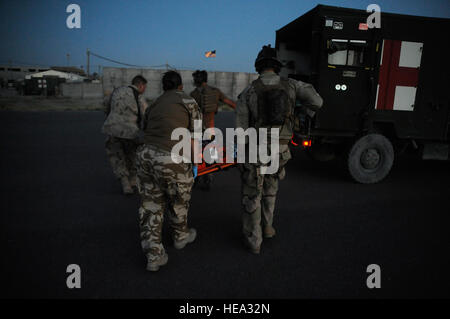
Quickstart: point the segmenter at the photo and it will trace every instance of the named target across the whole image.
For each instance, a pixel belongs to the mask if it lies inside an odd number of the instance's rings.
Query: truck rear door
[[[371,91],[371,68],[372,44],[369,40],[363,39],[344,37],[343,34],[339,37],[333,36],[324,37],[321,55],[320,70],[320,77],[318,90],[324,99],[324,104],[316,119],[315,129],[347,131],[356,131],[360,129],[362,123],[361,116],[366,111],[370,101]]]

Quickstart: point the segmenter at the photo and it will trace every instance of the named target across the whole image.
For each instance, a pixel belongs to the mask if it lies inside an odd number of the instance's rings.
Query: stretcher
[[[226,147],[220,146],[217,144],[213,143],[209,140],[202,142],[202,162],[197,165],[197,169],[196,176],[200,176],[210,174],[224,170],[234,166],[237,164],[235,151],[231,154],[227,154]],[[222,159],[221,164],[218,159]]]

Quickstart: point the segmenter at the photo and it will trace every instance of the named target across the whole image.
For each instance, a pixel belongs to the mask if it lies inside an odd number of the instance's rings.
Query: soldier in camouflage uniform
[[[273,220],[278,184],[285,176],[285,166],[291,156],[288,144],[292,135],[292,118],[296,99],[300,100],[303,106],[309,109],[313,112],[318,110],[322,105],[322,99],[312,85],[291,79],[281,79],[278,74],[282,65],[276,56],[276,51],[268,45],[263,47],[255,62],[256,71],[260,74],[259,78],[250,84],[239,96],[236,109],[236,128],[241,128],[245,130],[250,127],[258,128],[255,125],[264,114],[258,114],[258,104],[260,100],[261,90],[268,86],[277,86],[286,93],[290,114],[280,128],[279,136],[279,154],[275,155],[279,157],[279,170],[274,174],[260,174],[261,163],[250,163],[240,164],[242,184],[243,226],[244,242],[252,253],[259,254],[263,237],[270,238],[276,234],[273,225]]]
[[[208,75],[206,71],[197,70],[192,75],[196,88],[189,95],[194,98],[202,111],[204,128],[214,129],[215,125],[214,123],[215,117],[218,111],[219,102],[222,102],[234,109],[236,108],[236,103],[225,96],[220,89],[211,86],[207,84],[208,79]],[[196,184],[200,186],[203,190],[210,190],[213,179],[213,174],[208,174],[199,177],[196,181]],[[214,132],[212,132],[213,136]]]
[[[214,118],[218,111],[219,102],[222,102],[228,105],[235,110],[236,106],[236,103],[225,96],[220,89],[211,86],[207,84],[208,76],[207,72],[203,70],[204,71],[197,70],[192,74],[194,82],[194,84],[196,87],[190,94],[196,101],[198,103],[203,114],[203,120],[205,128],[215,128]]]
[[[165,73],[162,80],[164,92],[147,110],[144,121],[144,144],[139,147],[137,153],[137,164],[138,186],[141,197],[141,205],[139,211],[141,245],[147,258],[147,270],[156,271],[168,262],[168,256],[162,243],[161,235],[165,210],[167,209],[170,223],[173,233],[174,248],[182,249],[185,245],[194,241],[196,237],[196,229],[188,227],[187,218],[192,187],[194,182],[192,158],[186,158],[188,154],[178,154],[172,153],[172,147],[179,142],[171,140],[172,130],[179,128],[185,128],[192,132],[194,131],[194,121],[203,119],[196,101],[184,93],[180,75],[173,71]],[[184,156],[189,163],[182,162],[178,164],[174,159],[181,160]]]
[[[133,194],[132,186],[136,186],[136,167],[135,160],[141,121],[147,105],[142,95],[146,88],[146,79],[139,75],[132,79],[132,85],[120,87],[114,90],[110,96],[105,98],[104,104],[107,117],[102,128],[102,132],[107,135],[105,143],[106,153],[115,175],[121,182],[124,194]]]

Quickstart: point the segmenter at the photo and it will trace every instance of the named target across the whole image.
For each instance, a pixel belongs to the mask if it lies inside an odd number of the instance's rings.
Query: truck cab
[[[324,100],[323,108],[311,119],[307,118],[307,127],[303,126],[295,134],[301,139],[308,139],[312,141],[309,151],[318,160],[332,159],[337,153],[345,156],[350,174],[356,181],[363,183],[376,183],[385,178],[391,169],[395,156],[411,144],[426,159],[449,159],[450,100],[449,96],[450,72],[443,34],[450,32],[450,19],[429,18],[385,13],[381,13],[380,28],[370,28],[367,19],[371,13],[359,10],[319,5],[313,9],[276,32],[276,48],[279,58],[285,66],[279,75],[312,83]]]

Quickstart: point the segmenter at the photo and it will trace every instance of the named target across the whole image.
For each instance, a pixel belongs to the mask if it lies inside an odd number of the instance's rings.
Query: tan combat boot
[[[266,225],[264,228],[263,233],[265,238],[271,238],[275,236],[276,232],[274,228],[270,225]]]
[[[189,229],[189,234],[185,239],[178,241],[174,240],[174,247],[177,249],[183,249],[188,243],[192,243],[196,238],[197,233],[195,229],[194,228],[190,228],[192,229]]]
[[[121,182],[124,195],[133,194],[134,192],[132,188],[128,179],[129,178],[125,176],[121,178]]]
[[[244,244],[251,253],[256,254],[260,254],[260,252],[261,246],[256,246],[250,243],[246,237],[244,235],[243,240],[243,242]]]
[[[168,261],[168,255],[166,252],[165,254],[155,261],[152,262],[148,261],[146,269],[149,271],[158,271],[160,267],[166,265]]]

